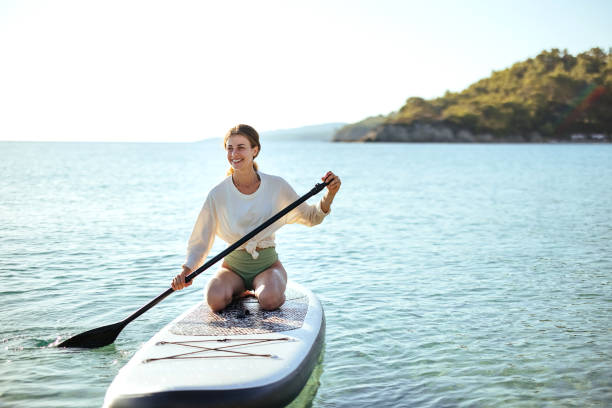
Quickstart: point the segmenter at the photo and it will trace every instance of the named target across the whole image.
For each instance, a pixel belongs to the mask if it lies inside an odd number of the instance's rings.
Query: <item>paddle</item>
[[[59,344],[58,347],[66,347],[97,348],[112,344],[124,327],[174,292],[171,287],[144,306],[125,319],[117,323],[101,327],[84,332],[68,339]],[[188,275],[185,279],[186,283],[192,280],[197,276],[266,228],[298,206],[312,196],[318,193],[332,181],[319,183],[307,193],[269,219],[239,240],[208,261],[195,271]]]

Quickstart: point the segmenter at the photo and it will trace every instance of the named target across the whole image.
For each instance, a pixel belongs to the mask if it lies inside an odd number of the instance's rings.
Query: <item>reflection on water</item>
[[[324,345],[317,363],[314,368],[312,373],[306,384],[296,399],[289,404],[286,408],[308,408],[313,406],[313,402],[320,386],[320,378],[323,372],[323,364],[325,352],[325,347]]]

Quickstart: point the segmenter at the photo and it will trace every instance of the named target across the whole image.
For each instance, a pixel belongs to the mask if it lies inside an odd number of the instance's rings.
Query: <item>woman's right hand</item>
[[[183,268],[182,272],[177,275],[176,276],[173,280],[171,285],[172,289],[176,291],[184,289],[184,288],[189,286],[194,282],[192,281],[186,283],[185,280],[186,276],[190,274],[192,272],[191,269],[184,265],[181,267]]]

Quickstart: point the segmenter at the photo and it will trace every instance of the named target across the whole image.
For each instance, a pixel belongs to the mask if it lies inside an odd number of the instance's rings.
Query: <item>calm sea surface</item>
[[[337,144],[317,142],[265,142],[259,161],[262,172],[284,176],[301,196],[330,168],[342,177],[343,185],[329,217],[318,227],[286,226],[277,235],[278,252],[291,278],[312,289],[321,299],[327,315],[326,357],[310,390],[295,406],[332,407],[374,406],[379,407],[604,407],[612,405],[612,145],[493,145]],[[202,274],[191,288],[174,294],[128,326],[111,347],[88,351],[52,348],[54,341],[122,319],[165,290],[183,261],[186,242],[207,191],[223,177],[227,166],[219,140],[190,144],[0,143],[0,407],[99,407],[112,378],[142,344],[182,310],[200,300],[208,273]],[[225,246],[218,240],[211,254],[217,254]]]

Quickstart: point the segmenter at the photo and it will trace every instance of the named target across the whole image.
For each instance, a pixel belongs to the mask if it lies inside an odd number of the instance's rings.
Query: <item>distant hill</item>
[[[574,56],[557,49],[542,52],[537,56],[515,64],[471,85],[459,93],[446,92],[444,96],[428,100],[412,96],[398,111],[385,116],[370,117],[360,122],[345,126],[334,135],[333,141],[447,142],[491,142],[612,141],[612,47],[607,53],[598,47]]]
[[[313,141],[331,141],[335,133],[341,128],[347,124],[345,123],[328,123],[324,124],[313,125],[296,128],[267,131],[261,131],[261,136],[263,140],[290,140]]]

